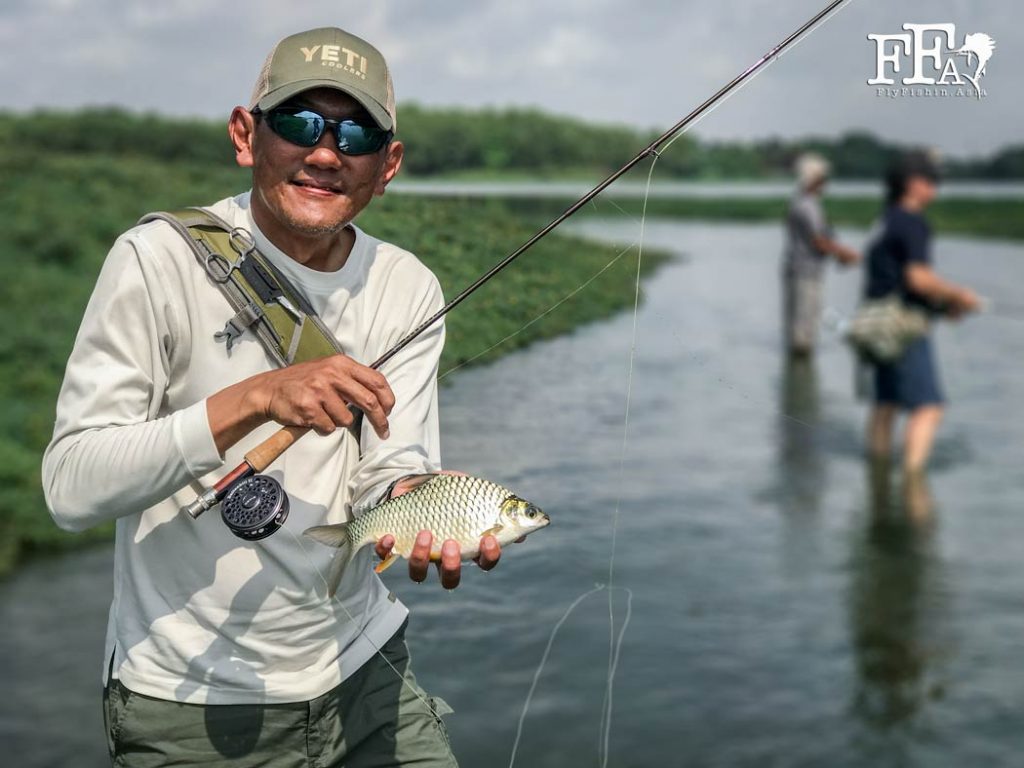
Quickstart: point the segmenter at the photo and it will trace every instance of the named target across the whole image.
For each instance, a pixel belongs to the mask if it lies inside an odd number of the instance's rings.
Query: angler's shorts
[[[823,298],[823,280],[819,277],[809,277],[800,275],[784,274],[783,281],[784,325],[785,342],[790,351],[807,353],[813,351],[817,340],[818,328],[821,318]]]
[[[411,671],[403,627],[380,650],[402,675],[401,679],[378,654],[333,690],[309,702],[269,705],[193,705],[153,698],[130,691],[114,679],[104,691],[104,714],[112,765],[146,768],[161,766],[272,766],[286,768],[344,766],[348,768],[414,765],[418,768],[457,768],[441,716],[452,711],[441,699],[425,694]]]
[[[893,405],[910,410],[929,405],[940,405],[945,402],[934,357],[931,340],[928,336],[923,336],[910,343],[900,358],[892,363],[875,366],[875,403]]]

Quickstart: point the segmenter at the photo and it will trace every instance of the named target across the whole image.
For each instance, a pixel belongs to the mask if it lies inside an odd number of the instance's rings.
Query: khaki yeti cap
[[[394,131],[396,127],[395,101],[391,75],[382,54],[367,42],[338,28],[325,27],[294,34],[279,41],[268,55],[255,85],[249,108],[268,111],[304,90],[320,87],[336,88],[352,96],[367,110],[381,128]]]

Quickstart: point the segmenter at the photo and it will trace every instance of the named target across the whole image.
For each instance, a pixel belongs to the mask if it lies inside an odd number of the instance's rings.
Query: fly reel
[[[233,534],[248,541],[256,541],[272,535],[284,524],[289,512],[289,500],[281,485],[274,478],[258,474],[241,480],[230,490],[221,502],[221,516],[223,521]]]

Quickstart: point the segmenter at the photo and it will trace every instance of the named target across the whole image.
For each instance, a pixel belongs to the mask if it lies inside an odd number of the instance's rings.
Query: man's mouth
[[[316,193],[328,195],[336,195],[341,194],[341,190],[335,185],[324,183],[320,183],[310,180],[300,179],[302,180],[291,180],[291,184]]]

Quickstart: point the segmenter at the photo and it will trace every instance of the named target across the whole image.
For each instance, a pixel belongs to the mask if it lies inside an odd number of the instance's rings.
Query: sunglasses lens
[[[354,155],[373,153],[377,151],[387,142],[388,133],[375,126],[364,125],[346,120],[337,124],[338,150],[345,154]]]
[[[313,146],[319,141],[323,133],[325,126],[324,118],[316,113],[308,111],[291,112],[285,111],[272,111],[268,115],[269,124],[272,130],[285,140],[301,146]]]
[[[391,134],[374,125],[366,125],[351,120],[329,121],[317,113],[310,110],[279,109],[267,113],[268,125],[278,136],[294,144],[306,147],[314,146],[320,141],[326,127],[330,127],[336,135],[338,151],[347,155],[358,155],[376,152],[386,144]]]

